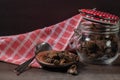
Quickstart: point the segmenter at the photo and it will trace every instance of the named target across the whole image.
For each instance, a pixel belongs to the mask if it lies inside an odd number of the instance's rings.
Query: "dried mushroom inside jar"
[[[96,35],[92,35],[94,34],[88,35],[84,35],[83,33],[82,37],[83,35],[85,39],[84,40],[80,40],[81,47],[80,45],[79,51],[89,59],[91,60],[95,60],[106,59],[114,57],[117,53],[118,49],[118,41],[117,40],[118,38],[112,35],[107,36],[109,35],[100,35],[102,36]],[[95,37],[90,37],[93,36]],[[88,38],[89,36],[89,40]]]

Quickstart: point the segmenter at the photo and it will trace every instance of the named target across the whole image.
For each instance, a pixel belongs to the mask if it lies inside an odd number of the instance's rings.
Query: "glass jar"
[[[118,44],[119,38],[118,34],[119,30],[119,21],[118,23],[116,22],[111,24],[99,21],[92,18],[93,19],[89,18],[89,19],[85,17],[83,17],[83,19],[76,30],[75,31],[76,34],[78,38],[77,37],[76,42],[80,43],[79,44],[79,48],[78,46],[77,53],[79,54],[80,58],[81,61],[83,62],[97,64],[110,64],[117,59],[118,55]]]

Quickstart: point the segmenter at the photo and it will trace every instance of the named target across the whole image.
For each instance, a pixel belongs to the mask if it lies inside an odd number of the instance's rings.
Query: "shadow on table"
[[[86,73],[99,74],[120,74],[120,55],[117,60],[114,62],[112,63],[114,64],[106,65],[93,65],[89,64],[85,66],[84,70],[82,70],[82,73]]]

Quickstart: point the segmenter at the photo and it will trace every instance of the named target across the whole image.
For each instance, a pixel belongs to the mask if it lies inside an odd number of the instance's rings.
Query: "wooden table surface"
[[[54,72],[42,69],[34,68],[32,68],[26,71],[20,75],[18,76],[13,72],[14,68],[18,67],[15,65],[2,62],[0,62],[0,80],[120,80],[120,58],[118,58],[113,65],[88,65],[83,68],[80,69],[80,73],[79,74],[75,76],[70,74],[59,72]]]

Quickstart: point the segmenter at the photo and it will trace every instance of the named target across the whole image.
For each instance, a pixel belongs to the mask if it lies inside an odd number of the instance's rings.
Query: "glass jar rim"
[[[118,33],[120,28],[119,27],[119,23],[115,25],[111,25],[98,23],[89,21],[84,21],[86,22],[82,22],[78,25],[80,26],[82,32],[92,33],[101,34],[107,34]]]

